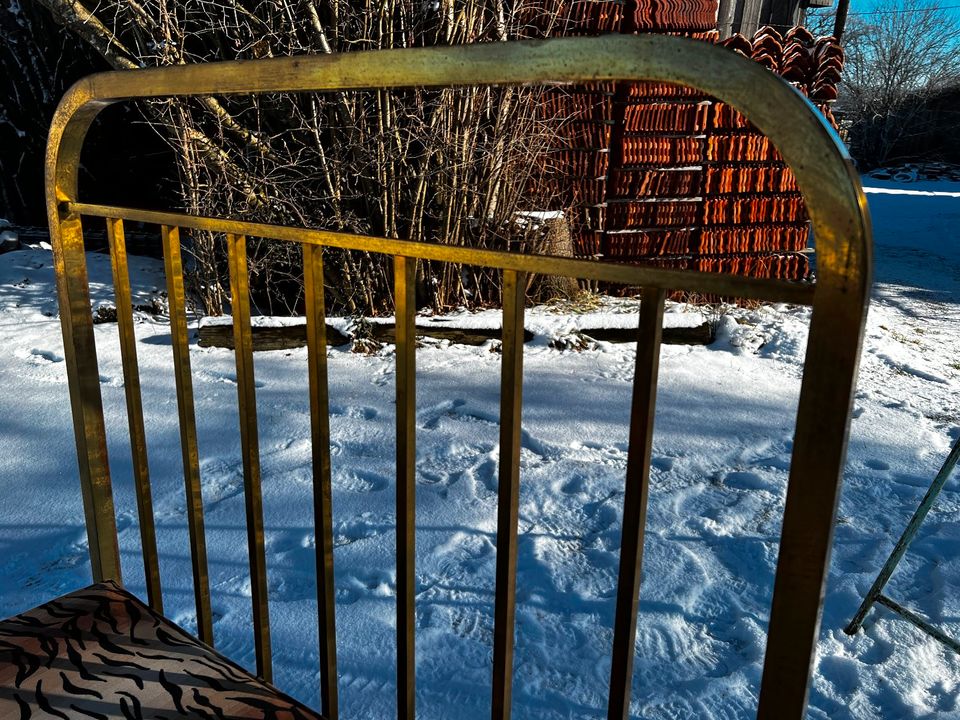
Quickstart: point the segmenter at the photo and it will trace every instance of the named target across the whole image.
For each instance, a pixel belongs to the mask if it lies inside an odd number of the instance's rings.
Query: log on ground
[[[307,346],[306,324],[279,326],[252,326],[253,351],[259,351],[291,349]],[[199,329],[199,339],[198,343],[200,347],[211,347],[234,348],[233,324],[204,324]],[[351,338],[329,324],[325,326],[327,344],[331,346],[341,346],[350,342]]]
[[[302,324],[278,326],[253,326],[252,331],[254,351],[279,350],[306,346],[306,326]],[[453,344],[479,346],[490,340],[498,340],[502,337],[500,328],[485,329],[479,328],[462,329],[458,328],[417,326],[417,336],[440,340],[446,340]],[[698,326],[664,328],[662,343],[667,344],[679,344],[702,345],[709,344],[715,338],[708,322]],[[204,347],[234,348],[233,326],[229,324],[205,324],[199,329],[199,346]],[[584,335],[597,341],[616,343],[637,342],[637,328],[584,328],[579,331]],[[395,324],[373,323],[371,327],[373,339],[385,343],[395,343]],[[331,326],[326,325],[327,345],[340,346],[349,343],[352,338]],[[524,330],[524,342],[530,342],[535,336],[531,331]]]

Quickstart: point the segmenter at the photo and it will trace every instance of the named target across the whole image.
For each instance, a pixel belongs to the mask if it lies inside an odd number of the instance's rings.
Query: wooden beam
[[[721,40],[729,38],[734,32],[733,27],[738,2],[735,0],[720,0],[718,12],[718,19],[717,24]]]
[[[835,20],[833,35],[839,40],[842,36],[844,32],[849,8],[849,0],[838,0],[837,10]]]
[[[801,0],[770,0],[764,9],[760,16],[762,25],[771,25],[782,32],[798,24],[800,19],[800,10]]]
[[[740,6],[741,11],[736,31],[749,38],[755,34],[760,25],[760,16],[763,4],[763,0],[743,0]]]

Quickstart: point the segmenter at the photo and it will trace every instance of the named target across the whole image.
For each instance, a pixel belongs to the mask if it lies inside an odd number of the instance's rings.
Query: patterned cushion
[[[153,611],[115,583],[101,583],[66,595],[32,610],[0,622],[0,718],[174,718],[179,717],[233,719],[319,720],[320,716],[234,664]]]

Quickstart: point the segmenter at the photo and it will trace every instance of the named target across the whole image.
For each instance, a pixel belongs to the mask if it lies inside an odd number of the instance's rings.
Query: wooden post
[[[839,40],[842,36],[844,32],[849,8],[849,0],[838,0],[837,10],[835,20],[833,35]]]
[[[742,0],[740,7],[741,10],[738,25],[735,30],[750,39],[755,34],[760,25],[760,15],[763,3],[763,0]]]
[[[733,33],[733,28],[735,13],[737,6],[736,0],[720,0],[718,12],[718,19],[717,23],[721,41],[729,38]]]

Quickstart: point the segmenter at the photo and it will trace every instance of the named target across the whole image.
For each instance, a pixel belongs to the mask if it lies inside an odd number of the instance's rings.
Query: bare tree
[[[413,240],[509,249],[531,240],[529,229],[515,221],[517,209],[540,209],[548,201],[535,197],[538,159],[556,127],[537,116],[536,90],[516,88],[466,88],[433,90],[414,88],[397,90],[204,98],[155,102],[146,106],[147,117],[162,132],[177,154],[183,208],[191,213],[237,216],[262,222],[289,224]],[[109,0],[95,4],[79,0],[37,0],[116,68],[172,65],[216,60],[506,40],[530,35],[522,10],[537,1],[537,15],[545,11],[539,0],[522,0],[509,7],[498,0],[460,0],[442,3],[411,3],[406,0],[383,0],[374,11],[368,3],[333,0],[192,0]],[[331,306],[346,313],[374,313],[392,309],[392,275],[387,260],[364,253],[330,252],[324,267]],[[298,247],[263,240],[251,248],[251,284],[264,311],[295,310],[300,296],[301,272]],[[479,270],[424,263],[419,270],[418,301],[436,308],[499,302],[499,278]],[[220,238],[195,233],[191,237],[193,286],[209,314],[225,310],[227,280]]]
[[[0,217],[21,225],[40,225],[45,223],[43,161],[50,122],[60,97],[79,77],[108,68],[102,58],[76,37],[59,26],[45,9],[31,0],[20,1],[0,4]],[[138,111],[118,108],[111,116],[126,121],[121,132],[114,132],[106,139],[96,130],[90,135],[88,151],[80,169],[81,187],[93,182],[104,188],[104,201],[122,203],[135,197],[157,198],[157,187],[144,181],[144,167],[130,168],[124,159],[111,151],[120,135],[124,141],[144,149],[148,164],[161,164],[164,149],[151,130],[144,127]]]
[[[870,11],[850,14],[842,40],[846,59],[837,107],[850,125],[851,151],[868,169],[898,159],[893,155],[906,139],[927,132],[924,108],[925,99],[960,82],[960,54],[957,50],[960,39],[960,17],[936,0],[880,0]],[[809,14],[807,22],[816,25],[819,17]],[[819,16],[820,23],[830,19]]]

